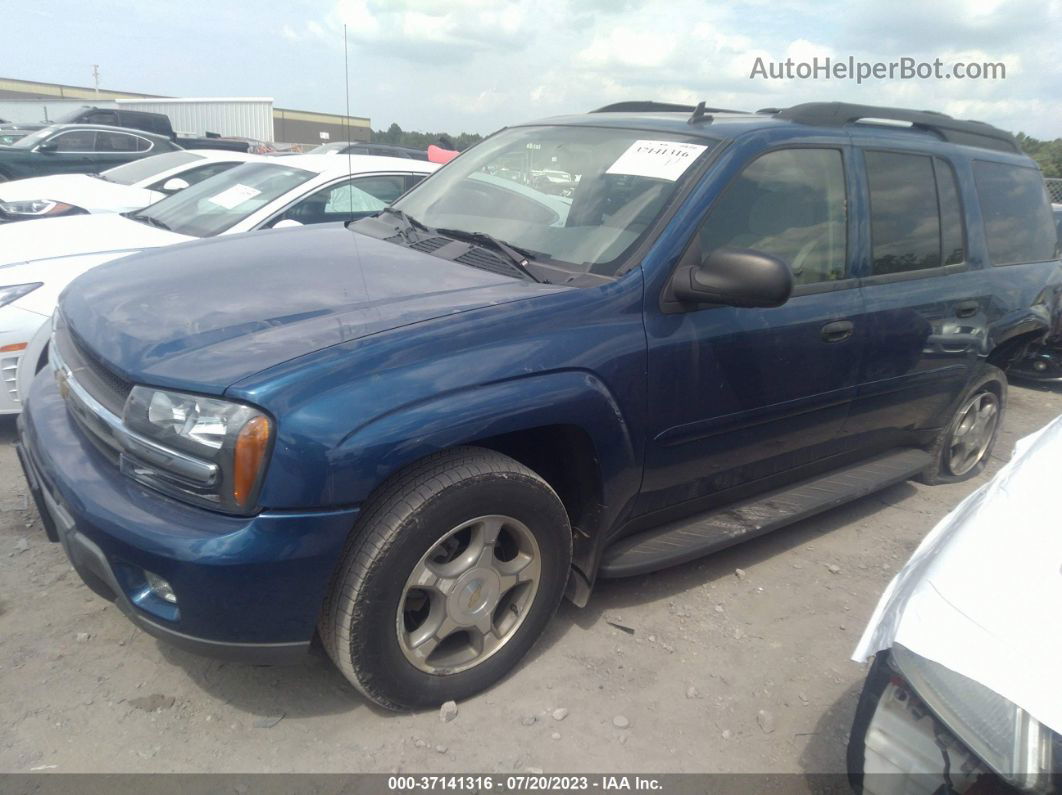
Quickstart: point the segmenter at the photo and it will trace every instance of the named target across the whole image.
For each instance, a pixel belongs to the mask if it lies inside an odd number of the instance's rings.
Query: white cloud
[[[1044,137],[1062,136],[1062,89],[1059,71],[1062,48],[1055,33],[1062,18],[1062,0],[939,0],[929,7],[921,0],[803,2],[799,0],[747,0],[726,6],[695,0],[671,0],[667,3],[596,0],[501,0],[338,0],[330,14],[299,29],[282,28],[284,38],[309,35],[342,46],[342,24],[348,27],[352,64],[357,65],[358,112],[371,115],[378,127],[395,120],[409,128],[488,131],[538,115],[584,111],[620,99],[655,99],[753,109],[816,100],[842,100],[952,111]],[[885,62],[905,55],[921,60],[1005,62],[1007,80],[889,81],[753,80],[748,77],[757,57],[770,61],[806,61],[826,57]]]

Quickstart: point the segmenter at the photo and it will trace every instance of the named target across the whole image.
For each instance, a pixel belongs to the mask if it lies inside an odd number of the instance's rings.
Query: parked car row
[[[20,408],[18,453],[50,539],[60,541],[82,578],[150,634],[202,653],[268,661],[297,658],[319,642],[352,685],[382,707],[411,710],[471,696],[507,674],[537,640],[563,596],[585,606],[597,579],[639,575],[691,560],[915,476],[930,484],[966,481],[986,467],[1006,409],[1007,367],[1059,328],[1062,261],[1041,174],[1010,135],[986,124],[910,110],[822,102],[752,114],[624,102],[624,106],[505,128],[443,167],[413,159],[299,155],[242,163],[132,213],[37,220],[0,227],[0,250],[15,263],[0,269],[15,296],[2,308],[35,315],[8,407]],[[565,196],[531,167],[527,152],[579,152]],[[508,178],[526,162],[527,178]]]
[[[97,177],[85,175],[18,181],[0,186],[0,211],[30,214],[60,207],[79,208],[75,214],[0,226],[0,272],[7,287],[0,287],[0,414],[19,412],[34,375],[46,365],[52,313],[58,296],[72,279],[89,269],[134,252],[222,235],[343,220],[378,211],[438,167],[429,163],[361,156],[345,160],[304,154],[280,159],[236,153],[179,151],[122,166]],[[23,196],[37,195],[38,199],[16,198],[21,187],[26,187]],[[91,206],[107,208],[112,211],[93,215]],[[134,186],[120,184],[131,179],[141,184]]]
[[[140,209],[240,163],[258,159],[253,155],[217,150],[183,150],[164,153],[110,168],[100,173],[79,173],[28,178],[0,183],[0,223],[87,213],[121,213]]]

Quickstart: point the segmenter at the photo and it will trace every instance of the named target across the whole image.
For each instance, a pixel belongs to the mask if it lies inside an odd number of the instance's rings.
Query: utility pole
[[[99,93],[99,64],[92,64],[92,71],[94,82],[95,92],[98,97]]]

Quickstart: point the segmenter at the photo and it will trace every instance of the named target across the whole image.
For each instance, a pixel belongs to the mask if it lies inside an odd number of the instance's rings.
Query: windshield
[[[198,237],[210,237],[227,230],[267,204],[316,176],[314,172],[287,166],[280,161],[276,163],[250,163],[238,166],[183,190],[129,216],[180,234]]]
[[[45,127],[43,129],[33,132],[18,140],[11,145],[15,148],[22,148],[31,149],[50,136],[56,131],[54,127]]]
[[[125,185],[132,185],[138,182],[150,179],[164,172],[198,160],[205,159],[200,155],[186,151],[175,151],[141,159],[109,169],[100,174],[109,181]]]
[[[716,142],[688,135],[602,127],[540,126],[507,129],[480,143],[393,205],[425,226],[488,234],[528,253],[533,258],[579,272],[614,275],[626,253],[660,215],[693,163]]]

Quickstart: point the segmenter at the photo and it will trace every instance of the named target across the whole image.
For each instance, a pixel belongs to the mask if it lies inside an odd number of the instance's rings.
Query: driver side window
[[[77,130],[63,133],[49,140],[56,145],[56,152],[79,153],[86,153],[93,152],[96,134],[93,130]]]
[[[847,231],[845,178],[841,150],[821,148],[795,148],[769,152],[756,159],[725,189],[699,230],[702,257],[720,247],[754,249],[779,258],[790,265],[796,286],[846,278]]]
[[[385,207],[405,190],[405,178],[401,175],[370,175],[350,179],[337,184],[325,187],[306,197],[291,207],[269,225],[274,226],[282,220],[294,220],[304,225],[331,222],[340,222],[377,212]]]

